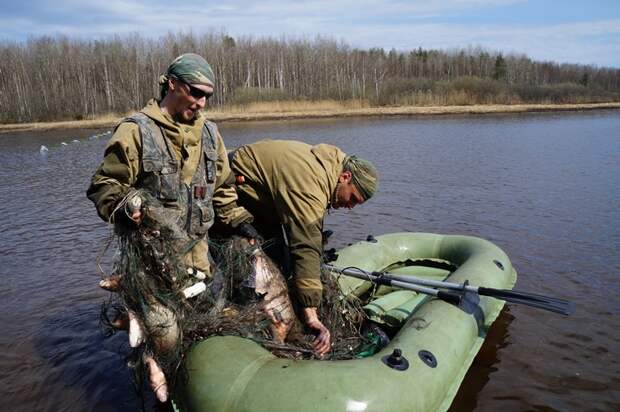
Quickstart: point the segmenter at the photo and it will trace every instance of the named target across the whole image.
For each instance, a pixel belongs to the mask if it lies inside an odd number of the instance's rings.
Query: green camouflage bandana
[[[186,83],[191,84],[208,85],[214,88],[214,74],[208,62],[202,57],[196,54],[190,53],[179,55],[168,67],[165,74],[160,76],[159,83],[161,90],[163,96],[167,90],[167,83],[170,78],[176,78]]]
[[[372,197],[376,192],[378,185],[378,178],[377,171],[372,163],[354,155],[352,156],[347,156],[344,161],[343,168],[346,171],[350,171],[352,175],[352,181],[359,191],[365,201]]]

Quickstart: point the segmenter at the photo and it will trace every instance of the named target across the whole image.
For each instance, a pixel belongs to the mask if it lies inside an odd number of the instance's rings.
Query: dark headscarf
[[[377,170],[371,162],[360,158],[354,155],[345,157],[343,165],[343,170],[351,172],[353,184],[356,186],[365,201],[372,197],[376,192],[378,185],[378,177]]]
[[[189,53],[178,56],[168,67],[166,73],[160,76],[159,80],[161,99],[166,94],[168,86],[168,80],[171,78],[176,78],[188,84],[194,84],[207,85],[213,87],[215,82],[213,71],[207,61],[202,57],[193,53]]]

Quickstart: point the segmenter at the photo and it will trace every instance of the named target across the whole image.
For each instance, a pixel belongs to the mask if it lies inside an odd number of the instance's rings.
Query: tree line
[[[352,48],[346,43],[329,38],[256,38],[249,36],[234,38],[224,33],[213,32],[199,35],[188,33],[169,34],[155,40],[135,35],[94,40],[74,39],[66,37],[36,37],[24,42],[0,42],[0,122],[5,123],[93,118],[99,115],[125,113],[139,108],[160,92],[156,81],[174,57],[185,52],[194,52],[206,57],[216,74],[216,92],[209,105],[221,107],[267,101],[310,100],[363,101],[372,106],[391,105],[417,105],[517,103],[562,103],[620,101],[620,69],[584,65],[534,61],[526,56],[487,51],[478,47],[445,51],[418,48],[406,51]]]

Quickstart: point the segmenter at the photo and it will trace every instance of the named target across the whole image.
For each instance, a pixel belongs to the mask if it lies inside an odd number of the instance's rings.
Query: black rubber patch
[[[372,243],[376,243],[378,242],[374,237],[373,235],[368,235],[366,239],[366,241]]]
[[[504,267],[502,263],[497,260],[492,261],[494,262],[496,266],[502,270],[504,270]]]
[[[425,350],[419,350],[418,355],[423,362],[428,366],[432,368],[434,368],[438,365],[437,360],[433,354],[429,351]]]

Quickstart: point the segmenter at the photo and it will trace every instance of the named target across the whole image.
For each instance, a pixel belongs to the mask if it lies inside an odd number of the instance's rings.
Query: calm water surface
[[[338,248],[377,233],[416,231],[472,235],[489,239],[506,251],[519,273],[517,288],[567,298],[577,302],[577,314],[567,317],[509,304],[492,328],[488,338],[465,379],[452,407],[454,411],[532,410],[541,411],[620,411],[620,280],[620,111],[582,113],[538,114],[511,116],[406,118],[222,124],[221,128],[229,149],[265,137],[298,139],[311,143],[328,142],[373,161],[381,172],[380,191],[373,200],[349,212],[335,212],[327,218],[327,226],[336,232],[331,243]],[[83,130],[28,134],[0,135],[0,305],[0,396],[3,411],[133,411],[140,407],[122,354],[128,353],[124,336],[103,337],[98,326],[99,306],[108,296],[96,286],[99,279],[95,261],[109,233],[84,194],[91,176],[100,162],[107,137],[87,138],[102,131]],[[39,152],[42,144],[50,149],[45,155]]]

